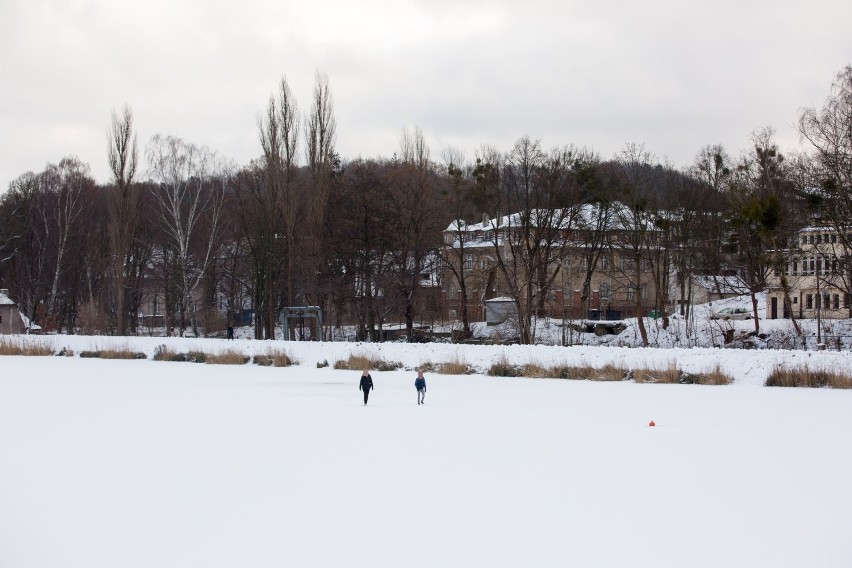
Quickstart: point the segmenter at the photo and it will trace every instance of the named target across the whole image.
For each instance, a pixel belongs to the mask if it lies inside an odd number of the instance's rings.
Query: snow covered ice
[[[376,566],[598,566],[610,567],[847,566],[852,558],[852,462],[848,439],[852,426],[852,391],[760,388],[770,367],[781,359],[806,358],[848,367],[848,352],[822,353],[594,348],[484,347],[281,343],[302,363],[288,368],[47,357],[0,357],[0,567],[9,568]],[[503,353],[515,361],[579,359],[590,363],[676,360],[680,366],[702,368],[720,361],[735,377],[735,384],[722,387],[427,375],[427,405],[417,406],[413,371],[372,372],[376,388],[365,408],[357,387],[361,372],[316,368],[316,361],[332,361],[355,349],[370,349],[410,367],[459,353],[477,367]],[[209,350],[233,346],[260,353],[267,343],[204,340],[193,343]],[[57,337],[45,339],[83,348],[127,339]],[[128,341],[149,355],[161,339]]]

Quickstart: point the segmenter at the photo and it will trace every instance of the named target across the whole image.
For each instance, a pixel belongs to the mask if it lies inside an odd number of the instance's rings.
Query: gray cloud
[[[282,75],[286,75],[304,111],[308,109],[315,69],[328,73],[337,106],[339,152],[346,157],[390,155],[396,150],[403,126],[421,125],[437,158],[444,145],[457,145],[470,156],[484,142],[507,150],[521,134],[541,138],[545,146],[566,144],[589,145],[608,157],[629,141],[640,141],[659,156],[685,166],[702,145],[721,142],[734,154],[746,145],[752,129],[772,124],[783,147],[794,148],[799,142],[793,126],[799,107],[822,104],[833,77],[852,55],[852,6],[830,0],[779,2],[720,1],[711,5],[680,1],[526,2],[401,1],[231,2],[174,1],[124,2],[7,0],[0,5],[0,191],[19,175],[74,153],[90,164],[98,181],[107,181],[105,134],[111,110],[127,103],[133,106],[142,147],[154,133],[170,133],[210,147],[243,164],[259,154],[255,119]]]

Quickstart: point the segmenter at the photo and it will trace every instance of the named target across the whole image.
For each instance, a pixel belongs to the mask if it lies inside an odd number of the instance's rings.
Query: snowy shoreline
[[[733,385],[762,386],[771,370],[778,366],[791,367],[806,364],[815,368],[852,369],[852,351],[816,351],[701,348],[645,348],[600,346],[488,345],[381,343],[262,341],[244,339],[228,340],[204,338],[122,337],[106,336],[46,335],[42,336],[6,336],[8,340],[29,344],[49,346],[55,354],[68,348],[78,356],[80,352],[113,348],[144,353],[150,360],[159,346],[166,345],[177,351],[198,350],[213,354],[233,349],[248,356],[261,355],[270,349],[283,350],[297,360],[299,366],[313,368],[326,362],[332,367],[335,361],[345,359],[354,354],[401,363],[408,370],[429,363],[437,364],[450,361],[462,361],[473,367],[477,374],[485,374],[491,365],[502,360],[515,365],[535,364],[544,365],[586,365],[596,367],[610,364],[627,368],[648,367],[665,367],[673,363],[684,372],[693,373],[707,372],[717,366],[734,379]],[[239,373],[237,366],[231,372]]]

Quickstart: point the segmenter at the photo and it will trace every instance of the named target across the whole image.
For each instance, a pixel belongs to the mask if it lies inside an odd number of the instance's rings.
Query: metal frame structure
[[[281,312],[283,336],[285,340],[290,340],[290,326],[291,320],[296,320],[299,330],[301,330],[300,336],[304,338],[304,329],[305,319],[316,319],[316,341],[321,340],[323,327],[322,316],[322,309],[318,306],[291,306],[289,307],[284,307]]]

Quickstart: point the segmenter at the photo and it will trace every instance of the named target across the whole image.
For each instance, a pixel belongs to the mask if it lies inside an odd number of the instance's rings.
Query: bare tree
[[[326,214],[332,179],[338,160],[335,150],[336,134],[336,120],[334,116],[334,103],[327,76],[323,73],[316,72],[310,115],[306,118],[306,154],[310,176],[310,190],[307,203],[307,235],[305,250],[307,261],[305,272],[308,289],[302,293],[313,293],[315,298],[319,299],[317,276],[319,269],[319,259],[325,227]]]
[[[139,192],[133,181],[137,172],[138,160],[137,138],[134,131],[132,110],[125,104],[120,115],[113,111],[111,125],[107,132],[108,152],[108,159],[114,187],[110,190],[108,202],[109,224],[109,236],[114,286],[117,333],[122,336],[126,332],[125,287],[125,264],[138,220],[139,204]]]
[[[808,175],[811,181],[810,195],[819,201],[825,220],[831,225],[839,240],[840,281],[846,294],[852,294],[852,264],[849,260],[852,249],[852,173],[852,66],[848,65],[836,74],[829,96],[821,109],[807,108],[801,112],[798,123],[798,129],[802,137],[810,145],[811,155]],[[849,302],[849,314],[852,318],[852,302]]]
[[[90,175],[89,166],[74,158],[65,158],[56,166],[50,165],[43,175],[46,183],[51,187],[46,189],[55,203],[52,207],[52,221],[55,225],[56,234],[55,257],[52,282],[46,305],[48,315],[55,318],[57,314],[57,297],[60,292],[59,287],[60,277],[64,267],[65,256],[68,251],[69,238],[77,223],[84,206],[83,200],[85,191],[94,186],[94,182]]]
[[[730,195],[733,228],[737,233],[737,244],[740,267],[751,298],[755,332],[759,332],[760,326],[757,304],[757,294],[765,289],[769,272],[780,263],[780,259],[775,252],[781,250],[786,243],[785,221],[790,215],[784,215],[791,195],[788,179],[788,169],[783,156],[774,140],[774,129],[763,128],[755,131],[751,136],[752,148],[743,155],[734,171],[733,186]]]
[[[256,321],[256,338],[275,339],[274,330],[277,314],[279,292],[278,281],[283,268],[282,260],[286,259],[287,297],[288,306],[293,304],[293,279],[295,248],[295,226],[297,221],[298,205],[296,190],[296,154],[298,139],[298,109],[285,77],[281,82],[278,98],[270,97],[265,115],[258,120],[265,175],[262,183],[239,184],[243,188],[248,187],[253,189],[241,195],[251,198],[252,220],[244,219],[244,226],[251,238],[256,280],[255,284],[257,316]],[[241,199],[241,211],[246,212],[245,200]]]
[[[398,242],[392,254],[394,267],[395,287],[401,301],[408,337],[412,338],[415,309],[421,285],[421,274],[432,269],[431,263],[436,259],[430,253],[436,249],[439,241],[440,228],[436,213],[434,185],[435,170],[430,160],[430,150],[421,129],[415,126],[412,130],[404,129],[400,144],[400,159],[394,164],[390,198],[392,210],[391,223]]]
[[[620,197],[624,207],[619,208],[616,214],[623,229],[623,237],[617,245],[621,256],[619,269],[625,280],[624,285],[632,290],[639,332],[643,346],[649,346],[647,330],[645,326],[645,308],[648,303],[647,294],[649,279],[643,277],[648,258],[647,251],[652,244],[655,231],[653,213],[655,207],[653,185],[653,179],[650,174],[654,157],[643,144],[629,143],[617,157],[617,162],[620,167],[623,180]]]
[[[440,249],[441,259],[452,274],[458,285],[461,298],[459,312],[462,322],[462,330],[459,339],[467,339],[471,337],[470,318],[468,306],[468,271],[464,270],[467,253],[467,242],[466,219],[475,213],[471,205],[471,171],[465,164],[464,154],[456,148],[448,148],[443,153],[444,165],[446,169],[441,195],[445,214],[451,218],[450,231],[453,236],[453,242]]]
[[[226,167],[215,153],[204,147],[195,146],[175,137],[155,135],[148,146],[147,153],[150,177],[158,186],[155,194],[158,207],[158,214],[168,245],[173,253],[177,289],[179,293],[178,302],[179,329],[181,335],[190,323],[196,333],[196,308],[193,296],[214,256],[224,196],[224,179]]]
[[[501,177],[502,185],[494,208],[499,212],[493,238],[496,264],[501,274],[509,296],[513,298],[518,315],[519,339],[522,344],[532,343],[535,337],[534,316],[541,316],[552,285],[559,273],[564,249],[568,243],[566,236],[580,209],[571,174],[575,151],[569,147],[554,149],[549,155],[542,151],[540,143],[525,136],[517,141],[512,151],[506,155]]]

